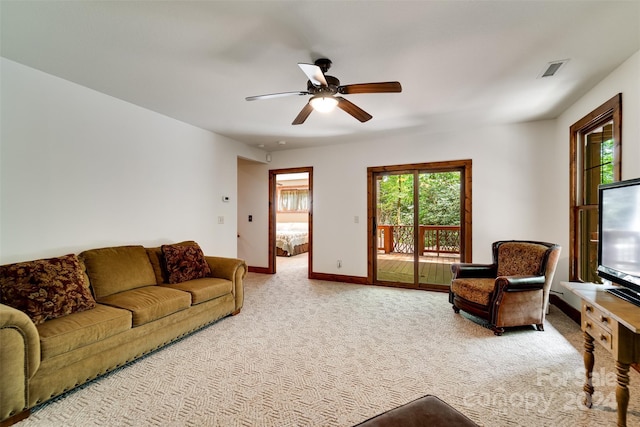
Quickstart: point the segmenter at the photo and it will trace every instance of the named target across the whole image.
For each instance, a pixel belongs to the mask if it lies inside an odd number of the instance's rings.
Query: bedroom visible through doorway
[[[270,170],[270,262],[274,272],[282,268],[299,267],[303,263],[310,271],[311,261],[311,233],[312,189],[312,168]]]

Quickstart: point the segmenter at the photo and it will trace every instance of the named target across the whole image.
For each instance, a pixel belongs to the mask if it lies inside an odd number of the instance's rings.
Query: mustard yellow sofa
[[[138,246],[121,246],[88,250],[79,254],[0,266],[0,425],[10,425],[28,416],[31,408],[119,367],[226,316],[238,314],[243,306],[243,282],[247,269],[245,262],[239,259],[205,256],[196,242],[184,242],[153,248]]]

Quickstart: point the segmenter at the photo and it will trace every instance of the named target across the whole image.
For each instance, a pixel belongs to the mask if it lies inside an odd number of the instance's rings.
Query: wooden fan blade
[[[246,97],[245,100],[249,101],[265,99],[270,99],[282,97],[291,96],[298,95],[296,96],[306,95],[310,95],[310,92],[304,91],[298,91],[296,92],[289,92],[269,94],[254,96]]]
[[[308,117],[313,110],[313,108],[308,102],[303,108],[298,115],[294,120],[291,125],[298,125],[304,123],[304,122]]]
[[[346,99],[342,97],[337,96],[335,97],[338,101],[338,107],[340,108],[361,122],[365,122],[371,119],[372,117],[371,115],[360,108]]]
[[[324,75],[320,67],[314,64],[298,63],[298,65],[302,70],[314,86],[318,86],[327,87],[328,85]]]
[[[392,82],[367,83],[359,84],[355,84],[340,86],[337,91],[342,94],[349,94],[372,93],[382,93],[401,92],[402,88],[400,83],[396,81]]]

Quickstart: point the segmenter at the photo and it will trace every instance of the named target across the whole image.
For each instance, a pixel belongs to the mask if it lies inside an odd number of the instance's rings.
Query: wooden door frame
[[[460,171],[461,175],[461,208],[462,217],[461,221],[460,262],[471,262],[472,256],[472,159],[435,162],[372,167],[367,168],[367,207],[368,274],[367,279],[367,284],[380,284],[375,281],[377,245],[376,238],[377,234],[376,213],[376,186],[374,175],[380,173],[388,172],[427,171],[431,173]],[[443,290],[439,285],[437,288],[431,287],[425,287],[419,289]],[[398,283],[397,287],[407,287]],[[386,281],[383,285],[390,285]]]
[[[269,170],[269,234],[268,269],[267,274],[276,274],[276,251],[275,247],[276,233],[277,197],[277,184],[276,179],[277,175],[297,173],[308,173],[309,199],[308,226],[308,275],[310,278],[312,265],[313,239],[313,229],[312,225],[313,221],[313,167],[300,167],[296,168],[276,169]]]

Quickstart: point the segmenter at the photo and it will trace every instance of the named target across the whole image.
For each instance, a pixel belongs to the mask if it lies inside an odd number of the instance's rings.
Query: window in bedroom
[[[282,187],[277,190],[278,194],[277,198],[278,202],[277,208],[278,212],[308,212],[309,208],[309,191],[308,187],[301,188],[289,187]]]
[[[618,94],[570,127],[570,273],[570,280],[577,281],[599,283],[600,279],[596,272],[598,263],[597,256],[598,230],[598,185],[621,180],[621,109],[622,103],[621,94]]]

